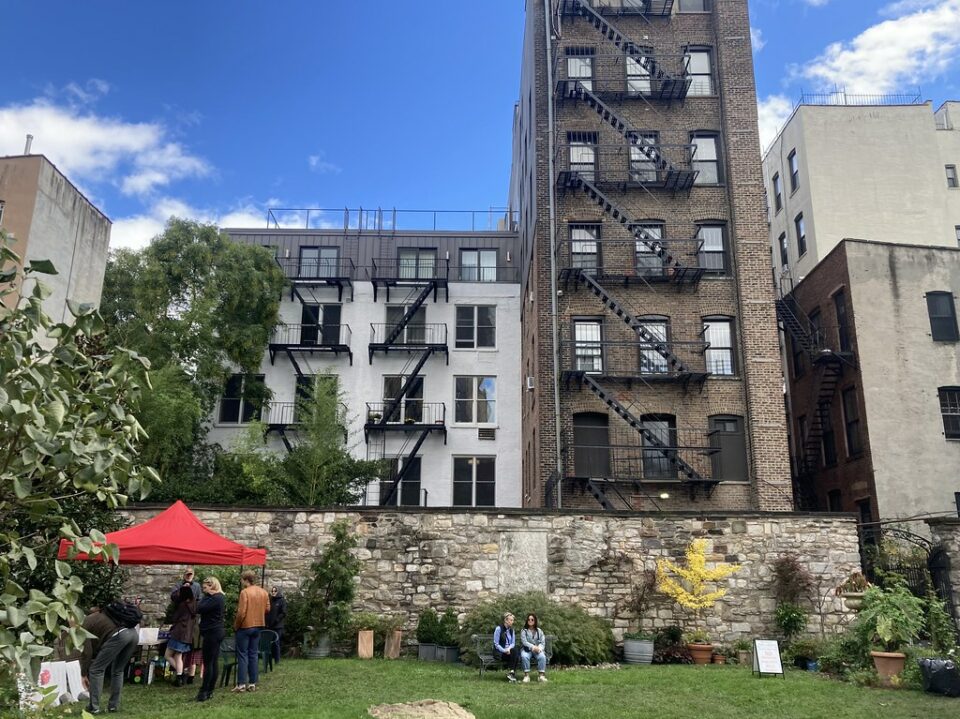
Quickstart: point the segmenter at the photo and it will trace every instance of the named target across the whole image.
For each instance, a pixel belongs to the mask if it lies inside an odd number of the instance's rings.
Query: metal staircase
[[[776,313],[785,330],[791,337],[794,343],[809,355],[814,356],[820,349],[820,338],[817,330],[792,295],[787,295],[775,300]]]
[[[410,304],[401,318],[385,339],[384,345],[392,345],[396,341],[432,292],[435,292],[435,287],[432,283],[428,283],[423,287]]]
[[[688,282],[695,285],[702,278],[705,268],[684,266],[660,239],[652,235],[639,223],[633,220],[622,208],[612,201],[591,182],[578,173],[565,171],[558,176],[558,183],[563,189],[580,190],[605,212],[629,230],[636,240],[640,242],[659,258],[670,272],[671,279],[678,283]]]
[[[802,454],[800,458],[800,470],[802,474],[814,473],[819,465],[821,454],[821,443],[824,432],[824,416],[829,412],[833,397],[842,375],[843,366],[840,361],[830,360],[820,362],[821,369],[818,373],[812,396],[812,400],[809,411],[809,424],[806,430],[806,435],[802,440]]]
[[[414,464],[412,460],[416,457],[418,452],[431,432],[431,429],[425,429],[417,435],[412,435],[408,437],[399,451],[397,457],[404,457],[403,461],[398,463],[399,467],[398,471],[392,475],[388,481],[389,483],[385,488],[381,487],[379,502],[381,506],[390,505],[395,499],[400,485]]]
[[[565,0],[562,6],[563,13],[567,15],[577,15],[585,19],[608,41],[641,66],[652,78],[656,78],[664,87],[661,96],[679,99],[685,98],[691,84],[691,78],[687,77],[676,78],[667,73],[654,58],[648,56],[641,50],[642,44],[636,43],[625,35],[586,0]],[[658,14],[669,14],[670,10],[665,7],[667,3],[657,3],[661,10]]]

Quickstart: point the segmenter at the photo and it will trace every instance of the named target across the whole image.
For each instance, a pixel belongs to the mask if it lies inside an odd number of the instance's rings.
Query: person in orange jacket
[[[268,593],[256,584],[256,573],[247,569],[241,576],[242,588],[240,594],[234,623],[237,666],[237,684],[232,691],[236,692],[255,691],[258,678],[260,634],[266,623],[266,615],[270,608],[270,601]]]

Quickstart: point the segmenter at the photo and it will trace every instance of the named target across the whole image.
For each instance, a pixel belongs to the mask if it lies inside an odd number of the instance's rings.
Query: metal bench
[[[481,679],[486,669],[501,666],[500,658],[493,652],[493,635],[484,635],[472,634],[471,639],[476,654],[480,663],[479,671]],[[552,649],[555,635],[545,635],[545,640],[544,653],[549,664],[552,658]],[[519,632],[517,635],[519,640]]]

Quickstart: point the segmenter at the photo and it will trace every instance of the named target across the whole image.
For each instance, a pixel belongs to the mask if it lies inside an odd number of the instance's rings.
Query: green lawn
[[[219,689],[212,700],[202,705],[194,703],[195,687],[175,688],[162,683],[148,687],[128,686],[124,688],[122,717],[182,716],[185,711],[207,719],[229,719],[313,717],[367,717],[367,707],[382,703],[395,703],[429,698],[457,702],[481,719],[520,719],[524,717],[573,718],[654,717],[658,719],[686,719],[690,717],[731,718],[876,719],[880,717],[921,717],[925,719],[956,719],[960,714],[960,701],[907,690],[863,689],[802,671],[789,671],[785,680],[778,678],[755,679],[747,669],[735,666],[655,666],[551,671],[549,684],[508,684],[501,673],[488,672],[481,682],[477,671],[460,665],[384,660],[329,659],[325,660],[285,660],[273,672],[262,676],[258,693],[237,695]]]

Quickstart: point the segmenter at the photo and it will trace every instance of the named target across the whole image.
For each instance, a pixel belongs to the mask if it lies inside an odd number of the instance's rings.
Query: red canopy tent
[[[225,565],[266,565],[266,550],[249,548],[219,535],[202,523],[187,507],[183,502],[179,500],[155,517],[139,525],[106,534],[107,543],[116,544],[119,549],[119,563],[140,565],[169,564]],[[58,559],[67,559],[73,543],[68,540],[61,540]],[[92,558],[84,553],[78,553],[72,559],[101,561],[96,557]]]

